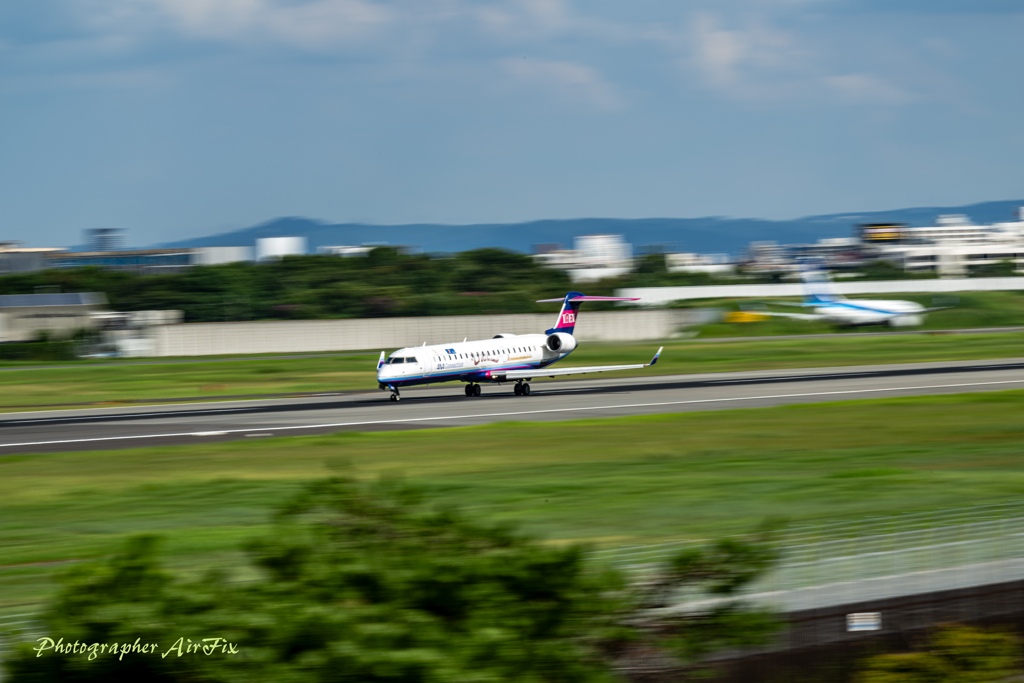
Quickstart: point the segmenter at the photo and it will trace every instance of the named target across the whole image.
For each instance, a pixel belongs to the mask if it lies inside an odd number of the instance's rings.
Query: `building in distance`
[[[588,282],[622,275],[631,271],[634,267],[632,245],[626,241],[622,235],[609,234],[580,235],[574,238],[574,250],[564,250],[555,244],[535,245],[533,257],[540,265],[567,271],[572,282]]]
[[[85,230],[86,244],[89,252],[106,252],[122,250],[126,248],[127,244],[127,233],[124,229],[118,228],[94,228]]]
[[[394,250],[401,254],[412,254],[419,248],[411,245],[393,245],[386,243],[365,243],[359,246],[349,245],[321,246],[317,248],[317,254],[345,257],[366,256],[373,250],[380,247],[386,247]]]
[[[104,293],[47,293],[16,295],[0,295],[0,343],[33,341],[43,332],[56,338],[70,336],[78,330],[95,329],[98,325],[99,315],[106,302]]]
[[[63,252],[49,256],[44,267],[51,268],[70,268],[93,267],[151,275],[165,273],[177,273],[198,265],[213,265],[252,260],[252,247],[200,247],[198,248],[131,250],[92,252]]]
[[[981,267],[1005,261],[1013,262],[1016,273],[1024,273],[1024,207],[1018,209],[1016,220],[988,225],[976,225],[963,215],[940,215],[933,226],[913,227],[901,224],[870,224],[859,226],[860,238],[867,254],[872,258],[889,261],[912,273],[933,273],[941,277],[962,277]]]
[[[20,242],[9,241],[0,243],[0,275],[38,271],[47,267],[49,257],[66,252],[64,248],[28,248],[22,247]]]

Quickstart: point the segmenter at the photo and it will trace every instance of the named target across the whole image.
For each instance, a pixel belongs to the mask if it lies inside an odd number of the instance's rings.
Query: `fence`
[[[775,569],[748,588],[745,597],[791,611],[1007,582],[1024,579],[1024,501],[935,511],[791,528],[781,536],[781,562]],[[701,542],[688,541],[595,551],[592,556],[641,576],[678,552]],[[690,596],[687,601],[698,607],[707,596]]]
[[[182,356],[335,351],[371,349],[394,349],[464,339],[488,339],[499,333],[524,334],[540,333],[554,324],[558,315],[556,310],[550,314],[535,314],[329,320],[207,323],[156,326],[149,328],[153,356]],[[579,316],[575,334],[580,341],[638,341],[666,339],[673,336],[683,327],[708,322],[720,314],[716,311],[691,310],[638,310],[603,312],[585,312]]]
[[[844,295],[867,294],[918,293],[948,293],[974,291],[1007,291],[1024,289],[1024,277],[1003,277],[999,278],[971,278],[849,282],[851,281],[833,282],[834,292]],[[675,301],[693,299],[709,299],[743,297],[791,297],[804,295],[804,286],[799,283],[789,284],[762,284],[673,287],[627,288],[615,291],[617,296],[640,297],[644,306],[663,306]]]
[[[789,615],[788,631],[777,643],[761,650],[762,654],[850,641],[845,625],[846,612],[886,608],[884,634],[899,633],[952,619],[970,620],[1020,612],[1024,593],[1024,501],[1007,503],[915,513],[789,528],[781,538],[782,561],[776,569],[748,588],[743,597],[775,606]],[[591,553],[591,559],[615,565],[639,578],[686,547],[703,545],[702,541],[687,541],[601,550]],[[25,613],[0,617],[0,659],[7,645],[3,631],[19,631],[22,642],[39,636],[38,615]],[[706,595],[684,595],[676,609],[697,609],[711,602]],[[746,681],[760,679],[747,673],[735,679]]]
[[[38,613],[23,613],[0,616],[0,683],[4,682],[5,676],[2,660],[11,647],[13,642],[31,642],[43,635]]]

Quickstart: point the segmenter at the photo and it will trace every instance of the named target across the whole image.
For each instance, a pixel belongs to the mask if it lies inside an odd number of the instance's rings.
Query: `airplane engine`
[[[571,334],[560,332],[548,336],[546,342],[546,347],[552,351],[566,353],[575,349],[577,345],[575,338]]]

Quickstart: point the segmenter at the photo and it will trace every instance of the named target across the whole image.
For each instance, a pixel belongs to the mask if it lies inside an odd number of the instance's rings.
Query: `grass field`
[[[18,410],[28,406],[93,402],[97,403],[164,398],[204,398],[213,400],[228,396],[283,393],[310,393],[348,390],[376,391],[374,356],[339,355],[330,357],[253,360],[217,363],[202,362],[165,365],[126,364],[114,367],[74,363],[57,369],[8,369],[0,371],[0,411]],[[920,335],[877,337],[843,337],[717,342],[713,341],[669,341],[658,365],[648,370],[620,373],[616,376],[816,367],[866,364],[1004,358],[1024,356],[1024,332],[969,335]],[[636,344],[586,343],[560,366],[641,363],[649,361],[658,343]]]
[[[48,579],[67,561],[102,556],[127,534],[150,531],[165,535],[173,566],[184,569],[237,561],[239,543],[265,530],[269,511],[305,481],[348,467],[359,476],[400,475],[429,488],[444,503],[454,503],[482,517],[517,522],[555,542],[586,541],[605,547],[671,539],[700,538],[742,532],[769,516],[797,521],[842,519],[1012,500],[1024,491],[1024,391],[941,397],[895,399],[548,424],[515,423],[471,428],[270,439],[209,445],[0,458],[0,614],[35,605],[53,588]]]

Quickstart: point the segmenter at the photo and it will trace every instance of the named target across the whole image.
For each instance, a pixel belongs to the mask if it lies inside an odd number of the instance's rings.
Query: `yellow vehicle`
[[[761,313],[749,311],[735,311],[727,313],[724,317],[724,321],[730,323],[743,323],[756,322],[768,320],[770,316]]]

